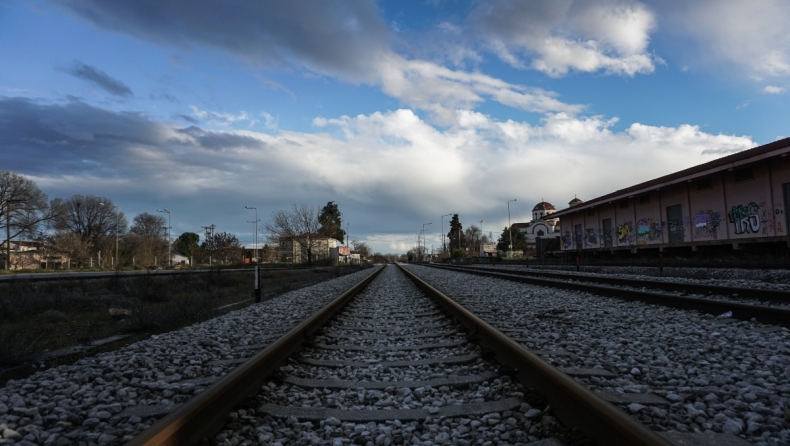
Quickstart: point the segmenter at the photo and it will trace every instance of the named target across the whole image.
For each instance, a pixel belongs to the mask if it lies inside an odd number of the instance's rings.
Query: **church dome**
[[[544,210],[542,211],[551,210],[556,210],[556,208],[550,203],[543,201],[542,201],[534,206],[533,211],[539,211]]]
[[[574,206],[583,203],[583,200],[580,199],[576,197],[574,197],[574,199],[569,202],[569,206]]]

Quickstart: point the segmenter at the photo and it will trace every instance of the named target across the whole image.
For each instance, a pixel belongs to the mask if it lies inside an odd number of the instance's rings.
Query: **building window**
[[[619,204],[620,209],[626,209],[629,207],[629,203],[627,199],[623,199],[625,200],[621,200]]]
[[[537,233],[537,236],[544,236],[544,232],[543,230],[539,230]]]
[[[648,195],[642,195],[641,197],[640,195],[639,202],[641,204],[649,204],[650,202],[650,196]]]
[[[752,167],[747,168],[739,169],[735,171],[735,183],[754,179]]]
[[[587,210],[587,216],[594,216],[595,214],[595,210],[591,208]]]
[[[703,179],[697,180],[697,191],[707,190],[712,188],[712,182],[711,178],[705,178],[707,179]]]

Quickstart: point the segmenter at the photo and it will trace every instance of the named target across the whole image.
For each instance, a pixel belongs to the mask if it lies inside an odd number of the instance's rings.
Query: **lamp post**
[[[257,207],[250,207],[245,205],[245,209],[251,209],[255,210],[255,217],[254,226],[254,233],[253,242],[255,246],[254,251],[255,253],[256,263],[259,263],[258,253],[257,248],[258,250],[258,229],[257,225],[259,221],[257,217]],[[250,221],[247,222],[250,223]]]
[[[512,200],[508,200],[507,204],[508,206],[508,219],[509,241],[509,247],[508,258],[512,258],[512,229],[510,217],[510,212],[509,203],[517,201],[518,200],[514,199]]]
[[[433,223],[431,222],[427,223],[424,223],[423,226],[423,251],[424,251],[426,247],[425,238],[425,227],[426,225],[430,225]]]
[[[163,210],[157,210],[157,212],[161,212],[168,213],[168,225],[167,229],[168,245],[168,262],[169,266],[172,266],[171,247],[171,215],[170,211],[166,208],[161,209]]]
[[[443,217],[446,216],[450,216],[453,214],[446,214],[441,216],[442,235],[443,249],[446,255],[447,248],[446,247],[445,238],[445,234],[443,231]]]
[[[483,220],[480,220],[480,228],[481,232],[480,241],[480,251],[479,255],[482,256],[484,255],[484,247],[482,241],[483,243]]]
[[[118,206],[116,205],[112,205],[112,207],[114,207],[116,211],[116,252],[115,259],[118,260],[119,265],[120,267],[119,250],[119,242],[118,244],[119,238],[119,217]],[[98,203],[102,206],[104,206],[107,204],[103,203]]]

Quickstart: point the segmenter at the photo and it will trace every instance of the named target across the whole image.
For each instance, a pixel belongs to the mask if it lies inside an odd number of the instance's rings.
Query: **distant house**
[[[39,242],[25,241],[10,241],[11,261],[10,269],[14,270],[31,269],[60,269],[66,267],[69,258],[60,255],[47,252],[43,244]],[[0,255],[0,266],[5,266],[6,262],[6,247],[4,243]]]
[[[305,234],[295,237],[282,239],[279,243],[281,254],[288,262],[295,263],[304,263],[308,262],[308,245],[311,247],[312,261],[326,260],[333,257],[332,249],[341,246],[343,242],[334,238],[322,236],[314,234],[310,235]]]

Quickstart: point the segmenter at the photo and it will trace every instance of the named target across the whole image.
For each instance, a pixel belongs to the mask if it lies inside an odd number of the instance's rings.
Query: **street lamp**
[[[446,247],[445,238],[445,234],[443,231],[443,217],[446,216],[450,216],[453,214],[446,214],[441,216],[442,235],[443,249],[446,255],[447,248]]]
[[[508,219],[509,241],[509,249],[508,258],[512,258],[512,229],[510,217],[510,212],[509,203],[517,201],[518,200],[514,199],[512,200],[508,200],[507,204],[508,206]]]
[[[425,226],[427,225],[431,225],[432,223],[430,222],[428,223],[424,223],[423,226],[423,253],[426,247],[425,240]]]
[[[479,255],[482,256],[484,255],[485,251],[484,252],[483,239],[483,220],[480,220],[480,229],[481,233],[480,240],[480,251]]]
[[[254,251],[255,253],[256,263],[259,263],[258,252],[257,250],[258,246],[258,229],[257,225],[259,221],[257,217],[257,207],[250,207],[245,205],[245,209],[251,209],[255,210],[255,221],[253,222],[248,221],[248,223],[253,223],[255,224],[254,229],[254,235],[253,242],[255,246]]]
[[[120,267],[119,251],[118,247],[119,245],[118,241],[119,237],[118,235],[119,227],[119,217],[118,206],[116,205],[112,205],[112,207],[116,208],[116,253],[115,260],[119,260],[118,261]],[[98,203],[102,206],[106,206],[108,204],[102,203]]]
[[[167,235],[168,239],[168,260],[169,266],[172,266],[171,247],[171,215],[170,211],[166,208],[165,208],[161,210],[157,210],[157,212],[161,212],[168,213],[168,225],[167,229],[168,231]]]

